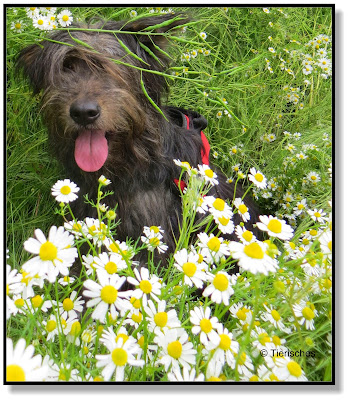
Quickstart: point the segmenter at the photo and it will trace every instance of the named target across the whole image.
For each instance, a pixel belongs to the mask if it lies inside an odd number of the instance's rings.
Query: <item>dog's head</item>
[[[29,79],[35,93],[43,91],[42,111],[52,140],[58,144],[63,139],[72,143],[76,164],[86,172],[98,171],[106,162],[110,153],[119,151],[126,141],[137,158],[146,157],[142,147],[134,144],[149,124],[153,124],[154,104],[160,105],[160,94],[166,86],[165,77],[161,74],[168,66],[168,57],[165,51],[168,36],[173,29],[188,22],[187,18],[181,15],[169,14],[138,19],[130,22],[120,21],[99,22],[95,24],[76,25],[54,33],[49,38],[22,50],[17,60],[17,66]]]

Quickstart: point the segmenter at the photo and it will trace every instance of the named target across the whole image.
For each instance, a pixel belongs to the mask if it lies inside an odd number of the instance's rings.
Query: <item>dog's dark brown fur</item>
[[[114,191],[114,195],[105,199],[106,204],[113,207],[118,203],[117,213],[121,221],[117,237],[122,240],[128,237],[139,238],[144,226],[160,225],[166,233],[164,240],[169,246],[169,252],[175,249],[175,237],[178,233],[181,210],[181,199],[179,191],[173,180],[180,176],[180,169],[173,163],[173,159],[188,161],[193,167],[202,164],[201,153],[202,144],[200,130],[206,126],[204,118],[195,113],[161,105],[161,98],[167,87],[164,76],[139,70],[164,71],[168,61],[157,48],[165,45],[166,39],[164,34],[185,22],[182,18],[154,31],[155,35],[146,33],[146,28],[167,21],[174,17],[165,15],[138,20],[132,23],[118,22],[101,23],[88,27],[112,31],[123,31],[129,33],[86,31],[87,25],[80,26],[81,30],[61,31],[53,34],[51,39],[25,48],[18,57],[18,65],[29,78],[35,92],[43,91],[42,110],[45,123],[48,127],[50,147],[57,158],[65,167],[69,178],[81,188],[80,193],[88,193],[90,199],[96,198],[97,178],[103,173],[112,183],[109,189]],[[75,142],[81,131],[87,129],[93,132],[104,131],[108,146],[108,156],[103,166],[95,172],[85,172],[78,166],[74,157]],[[221,172],[214,168],[218,174],[220,184],[212,190],[211,194],[224,199],[233,199],[234,185],[225,184],[226,179]],[[93,210],[80,198],[73,206],[77,217],[93,216]],[[249,197],[245,198],[252,220],[246,225],[251,230],[259,211]],[[156,104],[160,105],[168,121],[150,104],[141,87],[142,78],[147,92]],[[183,114],[189,114],[192,126],[187,130]],[[145,62],[143,62],[126,53],[125,46]],[[238,184],[236,196],[241,197],[244,193]],[[81,108],[92,115],[79,114]],[[153,57],[146,49],[150,49],[158,58]],[[234,220],[237,224],[239,220],[236,215]],[[131,64],[134,68],[121,63]]]

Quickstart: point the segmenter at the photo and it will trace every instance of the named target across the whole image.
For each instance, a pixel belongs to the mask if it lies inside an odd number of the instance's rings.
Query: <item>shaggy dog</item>
[[[42,110],[44,121],[48,129],[50,149],[66,169],[67,176],[81,188],[80,193],[87,193],[90,199],[96,199],[97,180],[102,174],[111,180],[110,190],[115,193],[105,199],[106,206],[113,207],[118,204],[117,215],[121,222],[118,228],[117,239],[124,240],[128,237],[137,239],[145,226],[160,225],[165,232],[163,240],[172,252],[175,248],[175,239],[178,235],[182,211],[181,195],[182,183],[178,182],[181,169],[173,163],[173,158],[189,162],[191,166],[209,162],[209,145],[201,132],[207,125],[205,118],[196,112],[163,105],[161,100],[167,89],[165,78],[156,72],[164,72],[168,66],[168,60],[162,50],[166,44],[166,37],[172,29],[188,21],[182,16],[164,15],[140,19],[133,22],[101,22],[94,25],[80,25],[53,33],[50,38],[25,48],[19,55],[18,66],[30,80],[34,93],[42,92]],[[210,195],[226,200],[234,198],[235,184],[226,184],[226,178],[216,167],[210,166],[218,176],[219,184],[211,189]],[[76,218],[93,217],[96,212],[81,198],[72,204]],[[259,213],[252,200],[247,195],[244,199],[251,217],[245,227],[251,231]],[[242,187],[237,183],[236,197],[243,197]],[[233,223],[238,224],[240,220],[236,213]],[[160,107],[162,114],[154,105],[149,98]]]

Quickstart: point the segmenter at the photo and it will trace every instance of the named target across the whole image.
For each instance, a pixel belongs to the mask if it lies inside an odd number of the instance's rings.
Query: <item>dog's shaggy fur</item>
[[[206,125],[205,119],[197,113],[161,105],[161,99],[168,87],[162,75],[139,70],[165,71],[168,61],[158,48],[165,46],[166,40],[164,33],[184,23],[185,19],[179,19],[156,29],[154,34],[148,34],[147,28],[170,20],[174,17],[165,15],[129,22],[104,22],[89,26],[80,25],[81,30],[61,31],[53,34],[51,38],[25,48],[19,55],[18,65],[29,78],[35,93],[43,91],[42,106],[44,121],[48,128],[50,148],[54,154],[65,167],[69,178],[81,188],[80,193],[87,193],[91,199],[96,199],[97,179],[102,174],[112,181],[110,188],[115,194],[106,198],[105,203],[113,208],[118,203],[117,214],[121,221],[118,232],[118,239],[123,240],[127,237],[139,238],[144,226],[159,225],[165,230],[164,241],[172,252],[175,248],[175,238],[178,234],[181,215],[181,194],[173,180],[180,176],[180,168],[174,164],[173,159],[188,161],[193,167],[202,164],[201,154],[202,144],[200,132]],[[233,199],[234,184],[225,184],[226,178],[217,168],[212,167],[218,175],[220,184],[211,190],[211,194],[222,199]],[[81,195],[79,200],[73,204],[76,217],[92,216],[95,211],[85,204]],[[246,225],[250,230],[257,219],[258,211],[250,198],[245,199],[252,219]],[[147,99],[141,86],[141,78],[149,96],[160,106],[168,120],[163,117]],[[90,143],[92,157],[97,158],[92,162],[86,155],[86,141]],[[237,185],[236,197],[241,197],[243,193],[241,186]],[[190,129],[187,130],[185,114],[190,117]],[[87,31],[86,28],[102,29],[103,32]],[[125,46],[136,55],[138,59],[127,53]],[[240,220],[235,216],[234,223]]]

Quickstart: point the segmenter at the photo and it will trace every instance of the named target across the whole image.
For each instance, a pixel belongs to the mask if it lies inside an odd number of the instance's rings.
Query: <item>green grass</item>
[[[308,209],[322,209],[328,218],[331,211],[328,201],[332,198],[330,170],[331,158],[332,90],[331,76],[323,77],[314,46],[308,44],[320,35],[324,35],[317,47],[327,52],[326,59],[331,59],[331,42],[325,43],[324,38],[331,37],[332,16],[330,7],[313,7],[271,8],[269,13],[258,7],[223,8],[219,7],[175,8],[176,12],[186,12],[194,17],[183,33],[174,32],[167,50],[174,62],[166,73],[170,87],[169,104],[196,110],[206,117],[208,124],[205,133],[209,139],[215,163],[223,169],[228,177],[237,179],[237,168],[245,175],[245,187],[251,186],[246,175],[253,166],[275,185],[262,191],[253,185],[250,189],[265,214],[284,219],[295,229],[294,243],[297,249],[307,245],[305,254],[289,260],[283,241],[275,240],[280,252],[277,257],[280,268],[277,273],[266,276],[244,272],[230,300],[230,305],[240,303],[253,309],[253,321],[237,339],[240,347],[239,356],[244,352],[253,358],[254,372],[265,362],[254,354],[251,336],[254,323],[266,330],[269,336],[276,335],[286,339],[286,347],[291,350],[314,351],[315,358],[293,357],[311,381],[331,381],[331,357],[328,335],[331,331],[331,289],[325,290],[325,284],[331,283],[331,261],[324,253],[316,236],[307,241],[302,234],[316,228],[320,233],[328,230],[330,222],[314,223],[306,211],[295,217],[294,209],[299,201],[306,199]],[[14,75],[15,56],[22,48],[47,35],[33,26],[24,9],[8,7],[7,13],[7,233],[8,263],[17,271],[31,256],[22,247],[37,227],[47,235],[50,227],[62,225],[62,217],[53,212],[57,206],[49,190],[57,180],[67,178],[50,152],[45,128],[41,122],[40,95],[33,96],[26,81]],[[46,340],[43,328],[49,315],[42,313],[40,309],[33,314],[18,314],[9,319],[7,336],[16,342],[19,337],[25,337],[28,343],[34,343],[36,352],[49,355],[58,364],[78,369],[80,378],[85,380],[87,371],[94,378],[101,376],[101,369],[96,367],[94,356],[91,370],[86,359],[79,355],[79,347],[67,342],[63,333],[53,343]],[[175,305],[172,291],[176,285],[182,285],[182,276],[173,267],[174,261],[171,257],[164,279],[168,284],[161,297],[177,310],[181,322],[198,352],[196,370],[207,378],[207,362],[198,337],[192,334],[188,313],[197,302],[193,289],[185,286]],[[129,19],[132,8],[86,8],[70,8],[74,18],[88,19],[93,17]],[[307,330],[293,314],[293,305],[302,298],[318,311],[314,330]],[[264,302],[276,308],[293,332],[285,334],[265,323],[260,317]],[[145,371],[127,369],[128,380],[168,380],[162,366],[149,362]],[[83,273],[73,285],[64,288],[55,283],[35,292],[48,299],[58,296],[61,302],[73,289],[81,291]],[[229,309],[203,298],[203,305],[208,306],[230,332],[238,332],[237,320],[226,313]],[[186,206],[183,211],[187,218],[189,228],[180,238],[177,251],[185,247],[190,236],[194,237],[191,206],[195,196],[186,199]],[[127,327],[129,335],[143,332],[147,344],[153,345],[153,335],[144,323],[135,329]],[[301,266],[305,258],[320,268],[320,274],[308,277]],[[245,379],[242,373],[225,365],[221,373],[229,380]],[[312,73],[305,76],[302,71],[305,54],[314,60]],[[229,258],[224,262],[216,263],[217,270],[231,271],[236,261]],[[107,352],[98,340],[93,346],[93,356]],[[20,20],[26,25],[20,33],[11,28],[11,23]],[[82,331],[89,326],[92,309],[82,321]],[[314,185],[307,177],[312,172],[318,173],[320,180]],[[148,269],[161,275],[152,261],[150,251]],[[146,8],[137,8],[138,16],[149,12]],[[288,93],[297,94],[298,101],[288,97]],[[286,283],[286,290],[279,286],[273,282]],[[275,140],[264,140],[271,133]],[[192,308],[184,306],[191,299]],[[200,35],[201,31],[207,34],[204,40]],[[299,158],[302,151],[306,159]],[[312,290],[318,284],[318,291]]]

